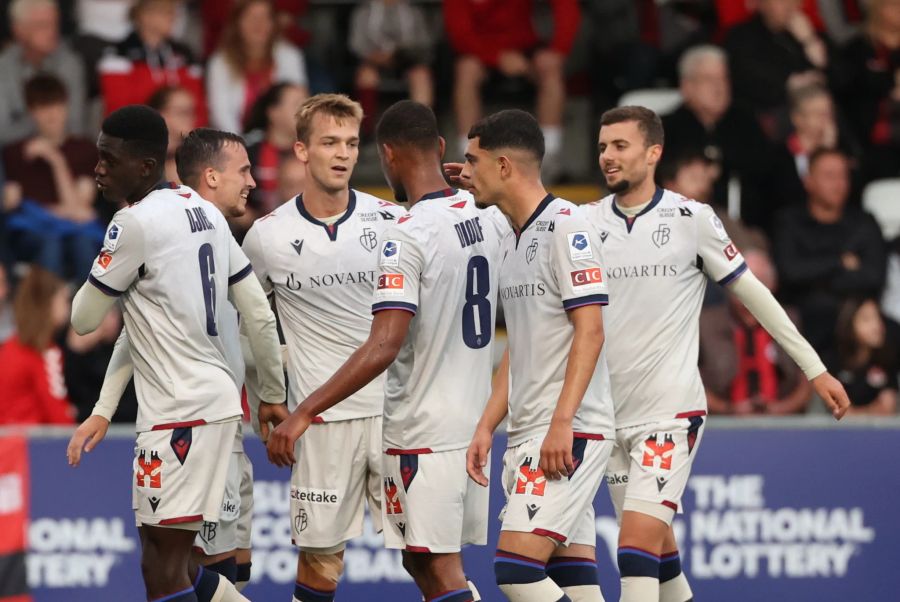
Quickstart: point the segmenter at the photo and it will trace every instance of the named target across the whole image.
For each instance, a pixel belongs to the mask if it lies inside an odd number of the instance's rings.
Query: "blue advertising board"
[[[704,436],[684,501],[685,513],[677,516],[675,524],[684,563],[698,600],[756,601],[761,600],[825,601],[898,599],[900,575],[896,568],[900,519],[895,508],[899,479],[892,460],[900,455],[900,431],[892,429],[716,429],[714,425]],[[139,541],[131,509],[131,467],[134,445],[129,438],[109,437],[74,470],[65,465],[66,438],[33,438],[29,443],[31,478],[28,577],[36,602],[144,600],[139,567]],[[291,547],[287,473],[268,464],[262,444],[254,438],[245,443],[255,469],[253,578],[245,593],[251,600],[284,600],[290,598],[296,571],[296,551]],[[401,565],[400,553],[382,548],[382,541],[367,519],[365,534],[347,547],[345,577],[338,591],[337,600],[420,600],[417,590]],[[467,574],[477,584],[485,600],[503,600],[493,581],[492,557],[500,525],[496,518],[504,501],[497,477],[492,480],[490,545],[463,551]],[[618,599],[618,576],[615,566],[616,526],[605,487],[597,497],[598,564],[604,595],[610,601]],[[491,472],[498,476],[505,437],[496,437]]]

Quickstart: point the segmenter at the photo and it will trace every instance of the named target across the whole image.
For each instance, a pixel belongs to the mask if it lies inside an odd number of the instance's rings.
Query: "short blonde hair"
[[[320,114],[334,118],[339,124],[348,119],[361,123],[364,116],[363,109],[359,103],[342,94],[317,94],[304,101],[295,115],[295,120],[297,139],[302,142],[308,143],[312,128],[312,123],[315,115]]]

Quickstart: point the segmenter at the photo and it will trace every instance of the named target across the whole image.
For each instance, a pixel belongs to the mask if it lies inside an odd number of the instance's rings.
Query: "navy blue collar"
[[[653,196],[650,202],[644,209],[634,216],[630,217],[624,214],[617,206],[615,197],[613,198],[612,209],[615,214],[625,220],[628,232],[630,233],[636,218],[647,213],[657,206],[661,200],[664,192],[663,188],[657,186]]]
[[[431,199],[451,197],[457,194],[458,190],[454,188],[445,188],[440,190],[426,194],[421,197],[418,202],[419,202]]]
[[[355,191],[350,188],[348,205],[344,215],[333,224],[329,225],[317,219],[308,212],[303,202],[302,193],[296,197],[296,204],[300,215],[308,221],[324,228],[331,241],[336,241],[338,232],[338,226],[345,222],[351,217],[355,210],[356,200]]]
[[[517,244],[521,234],[525,232],[530,226],[556,197],[549,192],[542,200],[520,230],[515,230]]]
[[[180,185],[175,182],[163,180],[159,183],[152,189],[153,191],[171,189],[179,189]]]

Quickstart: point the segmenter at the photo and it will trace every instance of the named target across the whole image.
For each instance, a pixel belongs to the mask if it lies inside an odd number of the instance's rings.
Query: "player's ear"
[[[395,156],[394,149],[389,145],[383,142],[380,149],[385,159],[386,164],[391,164],[395,161]]]
[[[511,175],[513,170],[511,161],[508,157],[504,155],[500,155],[497,159],[497,164],[501,178],[507,178]]]
[[[298,140],[294,145],[294,153],[298,160],[304,163],[308,163],[308,149],[306,143]]]
[[[446,143],[445,139],[441,136],[440,135],[438,139],[439,145],[439,155],[442,161],[444,157],[446,148]]]
[[[206,184],[209,188],[214,189],[218,186],[218,172],[211,167],[206,167],[203,172],[203,177]]]
[[[663,146],[656,144],[650,145],[647,151],[647,158],[648,164],[654,165],[658,163],[661,157],[663,150]]]
[[[150,176],[155,173],[158,165],[158,163],[156,159],[148,157],[149,158],[144,158],[141,162],[141,177],[146,178]]]

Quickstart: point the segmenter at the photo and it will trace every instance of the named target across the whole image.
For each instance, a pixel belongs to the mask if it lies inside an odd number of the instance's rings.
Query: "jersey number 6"
[[[215,265],[212,245],[208,242],[200,246],[198,255],[201,279],[201,283],[204,299],[206,315],[206,327],[208,335],[213,336],[218,336],[216,322],[216,293],[215,282],[212,277],[215,273]]]

